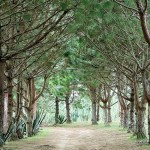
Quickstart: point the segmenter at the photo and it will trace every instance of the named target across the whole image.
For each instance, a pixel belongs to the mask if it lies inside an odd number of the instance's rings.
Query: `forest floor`
[[[81,124],[82,125],[63,125],[58,127],[54,127],[44,128],[40,131],[39,135],[29,138],[13,142],[9,142],[4,146],[4,150],[150,150],[150,147],[140,142],[136,142],[135,140],[131,140],[130,137],[131,135],[126,133],[126,131],[119,129],[115,127],[108,127],[104,128],[103,126],[97,125],[93,126],[89,125],[85,125]]]

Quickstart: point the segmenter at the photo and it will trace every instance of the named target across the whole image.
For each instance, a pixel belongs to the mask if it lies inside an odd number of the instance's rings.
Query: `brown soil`
[[[7,144],[6,143],[5,149],[8,150],[146,150],[150,149],[150,147],[146,147],[141,144],[134,141],[129,140],[129,134],[123,131],[117,131],[116,129],[106,128],[102,128],[86,126],[80,126],[78,127],[50,127],[48,130],[49,133],[44,137],[39,138],[32,140],[23,140],[14,142]]]

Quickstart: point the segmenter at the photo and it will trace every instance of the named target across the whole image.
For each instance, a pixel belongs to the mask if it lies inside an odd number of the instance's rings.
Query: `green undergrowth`
[[[128,140],[134,142],[138,143],[141,147],[142,148],[144,149],[142,150],[150,150],[150,144],[148,144],[147,139],[148,138],[141,139],[137,139],[137,137],[131,133],[127,133],[129,134],[129,136]]]
[[[22,140],[30,141],[34,141],[34,140],[46,137],[50,132],[51,131],[50,128],[41,128],[37,134],[31,137],[28,137]]]
[[[148,144],[147,139],[137,139],[137,137],[132,135],[131,133],[128,139],[130,141],[138,143],[141,147],[142,148],[144,149],[142,150],[150,150],[150,144]]]
[[[44,128],[46,127],[42,128],[41,128],[37,134],[31,137],[26,137],[23,139],[15,141],[6,142],[6,144],[5,144],[3,149],[1,150],[19,150],[16,148],[18,148],[21,142],[28,141],[35,141],[39,139],[39,140],[46,137],[51,131],[51,129],[49,128]]]
[[[146,142],[141,140],[137,141],[136,138],[137,137],[132,135],[134,134],[128,133],[127,134],[127,129],[123,129],[122,127],[119,127],[119,123],[117,122],[111,123],[110,126],[106,126],[102,123],[100,123],[96,125],[91,125],[91,122],[74,122],[76,123],[66,124],[66,123],[61,125],[57,125],[56,128],[58,127],[67,128],[85,128],[95,130],[101,130],[102,128],[103,132],[105,130],[109,131],[107,130],[114,131],[118,131],[126,133],[128,136],[128,140],[134,142],[138,142],[142,148],[147,150],[150,149],[150,145],[146,144]],[[5,146],[3,147],[7,148],[3,150],[19,150],[16,148],[18,148],[21,142],[28,141],[28,142],[33,141],[37,141],[39,138],[39,140],[46,137],[46,136],[52,132],[52,131],[51,127],[53,127],[54,129],[54,126],[49,127],[45,127],[41,129],[40,130],[37,135],[20,140],[17,141],[7,142]]]
[[[142,141],[144,142],[147,141],[147,138],[145,138],[137,139],[137,136],[134,135],[130,133],[129,140],[135,141],[139,142],[137,141],[141,142],[139,141],[143,142]]]
[[[56,127],[71,128],[84,128],[99,129],[114,130],[121,130],[120,126],[119,128],[119,123],[117,122],[112,123],[106,126],[102,123],[99,123],[95,125],[91,125],[91,122],[74,122],[70,124],[68,124],[66,123],[61,125],[57,125]]]

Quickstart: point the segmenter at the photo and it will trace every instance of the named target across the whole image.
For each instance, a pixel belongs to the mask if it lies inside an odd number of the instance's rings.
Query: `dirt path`
[[[31,140],[23,140],[14,142],[5,146],[7,150],[148,150],[149,148],[144,147],[137,143],[128,139],[128,134],[124,132],[120,131],[113,130],[108,128],[102,128],[82,127],[71,128],[69,127],[52,127],[48,129],[48,135],[42,138]]]

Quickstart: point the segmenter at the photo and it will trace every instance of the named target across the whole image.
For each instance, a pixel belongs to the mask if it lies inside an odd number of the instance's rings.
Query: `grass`
[[[80,128],[84,127],[94,129],[99,129],[114,130],[121,130],[121,131],[123,130],[119,127],[119,123],[117,122],[111,123],[110,126],[106,126],[102,123],[98,123],[97,125],[91,125],[91,122],[74,122],[70,124],[63,123],[65,124],[57,125],[57,127],[72,128]]]
[[[149,150],[150,148],[150,144],[147,143],[147,139],[137,139],[136,136],[132,136],[134,135],[130,133],[130,135],[128,139],[130,141],[139,143],[142,148],[143,146],[143,149],[145,149]]]
[[[38,139],[46,137],[51,131],[50,128],[41,128],[37,134],[31,137],[28,137],[22,140],[30,141],[33,141]]]

